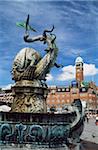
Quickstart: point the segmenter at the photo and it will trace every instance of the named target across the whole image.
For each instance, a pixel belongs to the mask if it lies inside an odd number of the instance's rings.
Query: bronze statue
[[[28,23],[27,23],[26,24],[26,31],[24,37],[25,42],[32,42],[39,41],[43,42],[48,45],[47,49],[45,50],[46,52],[46,54],[42,59],[39,53],[35,50],[31,48],[25,48],[20,51],[17,55],[14,61],[12,73],[13,75],[13,79],[16,81],[23,79],[28,79],[32,80],[34,79],[43,80],[47,80],[45,79],[47,72],[48,74],[52,66],[60,67],[60,65],[56,64],[56,58],[58,53],[58,49],[55,42],[56,38],[56,37],[52,32],[54,29],[54,25],[53,28],[50,30],[44,30],[42,35],[39,35],[35,37],[30,37],[27,30]],[[28,22],[28,18],[27,17],[27,22]]]
[[[30,30],[29,21],[29,16],[28,14],[27,20],[25,24],[26,31],[25,32],[24,38],[25,42],[31,42],[40,41],[49,46],[45,49],[46,53],[44,57],[42,58],[38,52],[32,48],[28,48],[28,47],[22,49],[16,56],[13,64],[12,71],[13,79],[15,80],[16,84],[14,88],[15,96],[14,101],[15,101],[13,105],[12,104],[12,109],[13,111],[30,112],[46,112],[46,99],[47,93],[46,91],[48,90],[45,82],[47,73],[49,73],[51,68],[54,66],[59,67],[61,66],[57,64],[56,63],[56,58],[58,54],[58,49],[55,42],[56,40],[56,35],[52,33],[54,29],[54,25],[51,30],[44,30],[42,34],[34,37],[30,37],[28,31],[29,28]],[[27,92],[27,91],[30,91],[29,95]],[[32,28],[34,32],[36,30]],[[20,94],[20,91],[22,91],[22,94]],[[32,91],[33,89],[33,92],[30,92]],[[40,93],[39,91],[40,89]],[[17,109],[16,107],[17,105]]]

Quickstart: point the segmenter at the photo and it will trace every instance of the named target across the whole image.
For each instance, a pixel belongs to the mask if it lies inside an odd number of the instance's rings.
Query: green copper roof
[[[89,82],[83,81],[81,83],[81,87],[89,87]]]

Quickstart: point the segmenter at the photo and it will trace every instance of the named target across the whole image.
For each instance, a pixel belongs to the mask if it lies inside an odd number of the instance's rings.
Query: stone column
[[[12,87],[12,91],[14,96],[14,101],[12,105],[12,112],[26,112],[30,113],[28,112],[35,113],[45,113],[46,111],[46,100],[48,92],[48,89],[46,84],[41,82],[40,80],[32,80],[34,81],[26,80],[20,80],[22,81],[17,81],[15,85],[15,86]]]

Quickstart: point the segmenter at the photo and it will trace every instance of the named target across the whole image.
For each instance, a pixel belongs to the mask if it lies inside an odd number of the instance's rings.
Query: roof
[[[75,63],[83,63],[83,60],[80,56],[76,58]]]
[[[87,87],[88,89],[89,85],[89,82],[83,81],[81,83],[81,87]]]

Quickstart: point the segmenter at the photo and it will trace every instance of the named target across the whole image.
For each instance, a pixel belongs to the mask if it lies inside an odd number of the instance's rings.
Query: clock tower
[[[75,62],[76,72],[76,80],[79,82],[77,83],[81,83],[84,79],[83,72],[83,59],[81,57],[77,57]]]

